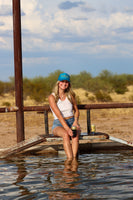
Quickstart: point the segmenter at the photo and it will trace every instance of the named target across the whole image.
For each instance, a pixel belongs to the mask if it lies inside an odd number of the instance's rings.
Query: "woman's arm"
[[[61,124],[62,124],[64,128],[68,133],[71,137],[73,134],[70,128],[69,127],[61,114],[61,113],[55,101],[55,97],[51,94],[48,99],[49,100],[49,104],[55,114],[59,120]]]
[[[80,128],[78,121],[79,119],[79,113],[80,115],[77,105],[76,100],[73,96],[72,98],[73,105],[74,113],[74,117],[75,119],[73,125],[77,127],[78,128]]]

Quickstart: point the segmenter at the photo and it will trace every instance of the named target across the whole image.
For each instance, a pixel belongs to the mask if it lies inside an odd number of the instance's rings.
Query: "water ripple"
[[[3,200],[13,199],[17,200],[24,199],[30,200],[35,199],[51,199],[108,199],[131,199],[133,195],[133,158],[132,154],[126,153],[128,154],[115,153],[117,154],[88,154],[80,155],[78,161],[68,162],[62,157],[56,157],[34,156],[30,156],[16,157],[9,160],[0,160],[0,199]]]

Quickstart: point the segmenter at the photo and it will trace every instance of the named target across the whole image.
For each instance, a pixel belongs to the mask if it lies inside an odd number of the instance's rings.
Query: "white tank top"
[[[63,101],[59,99],[57,102],[57,105],[61,113],[64,118],[67,117],[73,116],[73,105],[72,104],[66,96],[65,100],[63,100]],[[52,114],[53,112],[54,119],[58,119],[56,115],[55,114],[51,108]],[[51,94],[54,96],[55,96],[53,93]]]

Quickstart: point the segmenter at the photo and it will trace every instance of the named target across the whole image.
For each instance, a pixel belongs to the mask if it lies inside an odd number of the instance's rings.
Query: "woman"
[[[78,123],[79,116],[79,112],[77,106],[75,98],[75,95],[71,88],[70,80],[70,76],[66,73],[61,73],[58,78],[58,80],[54,89],[54,91],[49,97],[49,101],[50,107],[52,111],[54,118],[53,126],[52,129],[53,133],[55,136],[59,136],[63,138],[63,141],[64,149],[68,159],[71,159],[76,158],[78,150],[79,138],[79,133],[80,127]],[[77,134],[76,137],[73,137],[73,133],[71,129],[72,126],[76,126],[77,130]],[[72,146],[70,142],[70,141],[72,138]]]

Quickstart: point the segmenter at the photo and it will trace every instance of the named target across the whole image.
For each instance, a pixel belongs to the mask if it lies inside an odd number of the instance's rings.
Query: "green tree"
[[[111,96],[107,93],[103,91],[99,90],[100,91],[96,91],[95,94],[97,100],[101,102],[112,102],[112,100]]]
[[[88,90],[90,83],[90,82],[92,79],[92,78],[91,74],[86,72],[87,71],[83,71],[78,75],[71,75],[71,80],[73,88],[80,88],[87,89]]]
[[[125,76],[123,75],[114,75],[113,79],[112,80],[112,84],[115,91],[115,92],[119,94],[124,94],[127,90],[128,92],[127,85],[127,81]]]
[[[3,95],[4,91],[4,85],[2,81],[0,81],[0,95]]]

